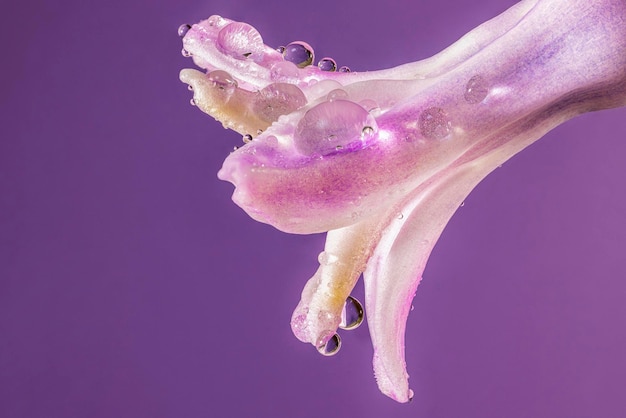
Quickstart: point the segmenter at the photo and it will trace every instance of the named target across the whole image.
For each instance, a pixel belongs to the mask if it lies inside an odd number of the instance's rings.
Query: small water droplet
[[[329,339],[326,333],[318,339],[318,344],[316,344],[317,349],[319,353],[325,356],[332,356],[338,353],[341,347],[341,340],[338,334],[331,331],[328,333],[334,333]]]
[[[463,201],[460,206],[461,207],[463,207],[465,204],[465,202]]]
[[[226,22],[226,20],[220,16],[218,15],[212,15],[207,21],[209,26],[219,28],[223,26]]]
[[[341,316],[341,321],[339,327],[346,330],[351,330],[355,329],[359,327],[363,321],[364,317],[364,311],[362,305],[355,297],[349,296],[346,301],[343,308]]]
[[[225,92],[230,95],[235,91],[238,85],[237,81],[227,72],[222,70],[214,70],[207,74],[208,79],[212,82],[213,86]]]
[[[419,117],[419,128],[421,133],[425,138],[439,140],[446,138],[451,133],[451,123],[447,114],[442,108],[436,107],[431,107],[424,110]]]
[[[238,146],[234,146],[233,149],[233,151],[236,151],[240,148]]]
[[[187,88],[189,91],[193,91],[193,86],[192,85],[188,85]]]
[[[414,305],[411,305],[410,311],[413,311],[415,309]]]
[[[333,72],[337,70],[337,65],[334,59],[333,59],[329,57],[326,57],[321,59],[318,63],[318,68],[323,71],[328,71]]]
[[[397,219],[401,220],[401,219],[405,218],[404,217],[403,213],[399,213],[397,216]]]
[[[242,136],[242,139],[244,143],[248,143],[252,141],[253,140],[252,135],[248,134],[246,134]]]
[[[330,91],[327,96],[327,100],[332,101],[330,102],[337,100],[347,100],[348,98],[348,94],[345,90],[341,89],[335,89],[331,91]]]
[[[280,47],[276,48],[276,51],[280,53],[281,54],[283,54],[285,50],[285,46],[278,46]]]
[[[362,130],[361,135],[363,139],[364,139],[374,134],[374,129],[370,126],[365,126]]]
[[[177,32],[179,37],[184,37],[189,30],[191,29],[191,25],[187,24],[183,24],[179,26]]]
[[[223,52],[237,59],[243,60],[250,57],[254,59],[256,55],[261,55],[264,47],[263,40],[260,34],[255,28],[248,24],[241,22],[232,22],[220,30],[217,37],[217,44]]]
[[[181,51],[182,56],[185,57],[191,57],[192,54],[184,48]]]
[[[414,396],[414,391],[410,389],[409,388],[408,399],[410,403],[413,400]]]
[[[312,47],[308,44],[304,42],[300,41],[296,41],[291,43],[286,46],[283,55],[284,59],[289,62],[296,64],[299,68],[303,68],[311,64],[314,60],[314,52]]]
[[[488,95],[489,91],[488,85],[486,81],[483,77],[479,75],[475,75],[468,81],[465,88],[464,97],[467,102],[471,104],[481,103],[486,97]]]
[[[196,106],[196,102],[195,102],[194,98],[192,98],[190,99],[190,103],[192,106]]]
[[[340,67],[338,71],[341,72],[351,72],[351,69],[350,68],[346,66],[341,66],[343,67]]]

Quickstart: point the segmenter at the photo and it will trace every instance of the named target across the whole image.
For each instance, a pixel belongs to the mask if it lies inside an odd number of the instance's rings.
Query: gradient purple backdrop
[[[354,70],[379,69],[432,55],[475,26],[514,4],[514,0],[359,1],[174,1],[44,2],[8,3],[1,17],[3,59],[0,81],[0,418],[102,417],[165,418],[192,417],[624,417],[626,409],[626,255],[625,191],[626,109],[582,116],[560,127],[504,165],[480,184],[453,218],[432,254],[407,325],[407,360],[415,400],[402,406],[378,393],[371,368],[372,351],[366,326],[344,334],[341,354],[326,359],[291,335],[289,320],[305,281],[313,274],[324,236],[291,236],[252,221],[230,201],[232,186],[215,178],[223,158],[241,139],[189,105],[190,93],[177,79],[179,70],[192,62],[181,56],[177,25],[219,14],[254,24],[270,46],[304,39],[315,48],[318,57],[329,55]],[[354,294],[362,298],[361,284]]]

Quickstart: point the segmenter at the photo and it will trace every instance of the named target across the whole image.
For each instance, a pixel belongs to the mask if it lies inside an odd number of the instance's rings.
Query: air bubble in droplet
[[[323,71],[326,71],[333,72],[337,70],[337,65],[334,59],[333,59],[329,57],[326,57],[321,59],[318,63],[318,68]]]
[[[362,305],[355,297],[349,296],[346,301],[343,308],[341,316],[341,321],[339,327],[346,330],[351,330],[355,329],[359,327],[363,321],[364,317],[364,311]]]
[[[440,140],[445,138],[451,133],[451,123],[447,114],[442,108],[436,107],[431,107],[426,109],[420,114],[418,123],[421,134],[426,138],[436,140]]]
[[[332,101],[330,102],[337,100],[344,100],[348,99],[348,94],[345,90],[341,89],[335,89],[330,92],[329,92],[327,96],[327,100]]]
[[[183,24],[179,26],[177,32],[179,37],[184,37],[191,28],[191,25],[187,24]]]
[[[284,59],[289,62],[293,63],[300,68],[303,68],[311,64],[314,60],[314,52],[312,47],[308,44],[304,42],[300,41],[296,41],[291,43],[286,46],[283,55]]]
[[[350,68],[346,66],[341,66],[343,67],[340,67],[338,71],[341,72],[351,72],[351,69]]]
[[[213,86],[227,93],[228,94],[232,94],[236,89],[238,85],[237,81],[227,72],[222,70],[221,70],[214,70],[207,74],[207,78],[212,82]]]
[[[328,332],[319,337],[316,346],[319,353],[325,356],[332,356],[338,353],[341,347],[341,340],[338,334],[337,334],[332,331],[328,331]],[[329,332],[333,334],[332,336],[328,337]]]
[[[313,156],[322,156],[338,152],[336,146],[343,146],[341,152],[360,149],[366,146],[372,135],[363,136],[362,132],[365,127],[370,127],[373,134],[377,129],[377,124],[373,117],[359,105],[353,102],[345,100],[336,100],[323,102],[308,110],[297,124],[294,134],[294,144],[297,150],[304,155]]]
[[[479,75],[475,75],[468,81],[465,88],[464,97],[467,102],[471,104],[481,103],[486,97],[488,95],[489,91],[488,85],[486,81],[483,77]]]
[[[182,56],[185,57],[190,57],[192,54],[184,48],[181,51]]]
[[[263,40],[260,34],[255,28],[248,24],[241,22],[232,22],[220,30],[217,37],[217,44],[223,52],[237,59],[243,60],[251,56],[261,55],[264,47]]]

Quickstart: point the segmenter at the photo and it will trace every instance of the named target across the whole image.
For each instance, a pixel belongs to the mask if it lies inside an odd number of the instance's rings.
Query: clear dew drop
[[[361,137],[364,139],[369,137],[374,134],[374,129],[370,126],[364,126],[361,133]]]
[[[244,60],[251,56],[253,57],[262,54],[264,46],[262,37],[258,31],[250,25],[242,22],[232,22],[221,29],[218,34],[217,39],[217,44],[223,52],[237,59]]]
[[[274,83],[265,87],[256,94],[252,104],[252,108],[257,116],[265,121],[271,123],[277,120],[280,116],[289,114],[302,107],[307,103],[306,97],[302,91],[295,85],[286,83]]]
[[[291,43],[286,46],[283,52],[283,56],[286,61],[294,63],[297,67],[302,68],[312,64],[314,60],[314,51],[312,47],[308,44],[304,42],[300,41],[296,41]]]
[[[192,54],[187,50],[184,47],[181,51],[181,55],[184,57],[191,57]]]
[[[192,85],[188,85],[187,88],[189,91],[193,91],[193,86]]]
[[[326,334],[321,337],[316,345],[317,349],[319,353],[325,356],[332,356],[338,353],[341,347],[341,340],[338,334],[334,333],[329,339]]]
[[[280,47],[276,48],[276,51],[280,53],[281,54],[283,54],[285,50],[285,46],[278,46]]]
[[[360,149],[367,145],[367,141],[372,135],[365,136],[361,133],[365,127],[370,127],[373,134],[377,129],[376,121],[363,107],[353,102],[345,100],[325,101],[308,110],[300,120],[294,133],[294,145],[301,154],[309,156],[322,156],[338,152],[337,147],[341,146],[341,152]]]
[[[242,139],[244,143],[248,143],[252,141],[252,135],[248,134],[246,134],[242,136]]]
[[[235,91],[238,85],[236,80],[228,72],[221,70],[214,70],[207,74],[208,79],[212,82],[213,86],[220,90],[222,90],[226,93],[230,95]]]
[[[326,71],[333,72],[337,70],[337,65],[334,59],[333,59],[329,57],[326,57],[321,59],[318,63],[318,68],[323,71]]]
[[[219,28],[223,26],[226,22],[226,20],[220,16],[218,15],[212,15],[207,21],[207,22],[210,27],[214,27]]]
[[[191,28],[191,25],[187,24],[183,24],[178,27],[177,32],[179,37],[184,37]]]
[[[474,104],[482,102],[485,99],[489,92],[489,88],[487,82],[483,77],[479,75],[475,75],[468,81],[465,88],[464,97],[467,102],[471,104]]]
[[[410,389],[409,388],[408,399],[410,403],[413,400],[414,396],[414,391]]]
[[[364,310],[361,303],[355,298],[351,296],[349,296],[346,301],[343,308],[341,315],[341,321],[339,325],[340,329],[351,330],[355,329],[360,326],[363,321],[364,317]]]
[[[397,216],[397,219],[402,220],[404,217],[403,213],[399,213]]]
[[[196,102],[195,102],[194,98],[192,98],[190,99],[190,103],[192,106],[196,106]]]
[[[341,89],[334,89],[328,93],[327,97],[326,97],[328,101],[343,100],[347,100],[349,96],[348,97],[348,93],[345,90]]]
[[[426,139],[439,140],[446,138],[450,134],[452,129],[450,120],[444,109],[437,107],[431,107],[426,109],[420,114],[418,124],[421,133]]]
[[[341,66],[343,67],[340,67],[338,71],[341,72],[348,73],[346,72],[351,72],[351,69],[350,68],[346,66]]]

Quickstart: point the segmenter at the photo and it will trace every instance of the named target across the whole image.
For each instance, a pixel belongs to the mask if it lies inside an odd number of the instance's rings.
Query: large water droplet
[[[179,37],[184,37],[191,28],[191,25],[187,24],[183,24],[179,26],[177,32]]]
[[[338,334],[337,334],[332,331],[327,332],[323,334],[318,340],[316,346],[319,353],[325,356],[332,356],[338,353],[341,347],[341,340]],[[330,338],[328,337],[329,332],[330,333],[334,334]]]
[[[446,138],[451,133],[451,123],[447,114],[442,108],[436,107],[431,107],[424,110],[419,117],[419,128],[421,133],[425,138],[439,140]]]
[[[341,316],[341,321],[339,327],[346,330],[351,330],[355,329],[359,327],[363,321],[364,316],[364,312],[363,308],[361,304],[355,297],[349,296],[346,301],[343,308]]]
[[[337,65],[334,59],[333,59],[329,57],[325,57],[318,62],[318,68],[319,68],[323,71],[328,71],[333,72],[337,70]]]
[[[489,90],[488,85],[486,81],[483,77],[479,75],[475,75],[468,81],[465,88],[464,97],[467,102],[473,104],[480,103],[485,99],[488,94]]]
[[[228,72],[221,70],[215,70],[208,73],[207,78],[212,82],[213,86],[229,95],[233,93],[238,86],[237,82]]]
[[[220,30],[217,37],[217,44],[223,52],[237,59],[246,59],[251,56],[254,58],[262,53],[264,46],[262,38],[260,34],[255,28],[248,24],[241,22],[232,22]]]
[[[294,133],[294,144],[297,150],[307,156],[322,156],[338,152],[337,146],[341,146],[341,152],[362,149],[373,135],[363,136],[364,127],[370,127],[373,133],[377,131],[377,124],[373,117],[359,105],[353,102],[345,100],[323,102],[308,110],[299,122]]]
[[[300,68],[306,67],[311,64],[314,60],[314,52],[312,47],[306,43],[301,41],[297,41],[291,43],[286,46],[284,51],[283,56],[286,61],[291,62],[295,64]]]
[[[307,102],[305,95],[298,87],[292,84],[284,83],[273,83],[259,91],[252,106],[256,115],[265,121],[270,122],[274,122],[282,115],[288,114],[304,106]]]

